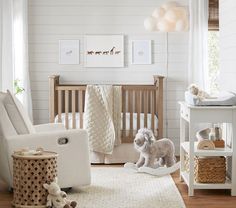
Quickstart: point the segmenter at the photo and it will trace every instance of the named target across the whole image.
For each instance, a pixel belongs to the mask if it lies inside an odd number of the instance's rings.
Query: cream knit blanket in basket
[[[85,103],[84,126],[88,133],[89,139],[90,150],[106,154],[112,154],[114,145],[118,145],[121,143],[120,138],[121,116],[121,103],[122,105],[121,96],[121,87],[116,86],[104,85],[88,85],[86,90]]]

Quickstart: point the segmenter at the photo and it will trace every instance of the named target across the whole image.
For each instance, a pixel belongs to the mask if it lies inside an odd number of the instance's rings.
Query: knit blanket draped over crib
[[[84,126],[88,133],[90,150],[106,154],[112,154],[114,146],[121,143],[120,133],[121,123],[121,109],[122,103],[121,88],[120,86],[102,85],[88,85],[86,90],[85,103]]]

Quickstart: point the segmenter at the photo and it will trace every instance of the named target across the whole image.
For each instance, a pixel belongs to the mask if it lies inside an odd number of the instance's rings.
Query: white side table
[[[236,132],[236,106],[204,106],[198,107],[189,105],[184,102],[179,102],[180,106],[180,157],[181,165],[180,172],[181,180],[184,180],[188,187],[188,196],[194,196],[194,189],[231,189],[231,195],[236,197],[236,137],[235,139]],[[194,156],[225,156],[232,157],[232,165],[231,180],[227,179],[224,184],[215,184],[199,183],[195,182],[194,177]],[[196,137],[196,133],[194,130],[194,126],[199,123],[232,123],[232,131],[233,135],[232,144],[231,148],[226,146],[225,148],[217,148],[214,150],[197,150],[196,146],[197,144],[195,139]],[[189,172],[184,171],[184,156],[185,152],[189,154]],[[187,122],[189,125],[189,137],[186,141],[186,126]]]

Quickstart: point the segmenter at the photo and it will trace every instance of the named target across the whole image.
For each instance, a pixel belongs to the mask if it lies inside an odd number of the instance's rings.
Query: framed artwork
[[[80,62],[80,41],[78,40],[59,40],[59,64],[79,64]]]
[[[134,64],[152,64],[152,51],[151,40],[132,40],[131,44],[132,54],[132,58],[131,63]]]
[[[88,67],[124,67],[124,36],[122,35],[86,35],[85,38],[85,66]]]

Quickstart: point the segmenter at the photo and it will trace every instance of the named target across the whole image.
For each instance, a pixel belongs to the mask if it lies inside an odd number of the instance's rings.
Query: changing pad
[[[189,91],[186,91],[185,94],[185,102],[191,105],[198,106],[231,106],[236,105],[236,94],[232,92],[228,92],[224,91],[220,92],[217,98],[212,98],[200,100],[196,95],[192,95]]]

